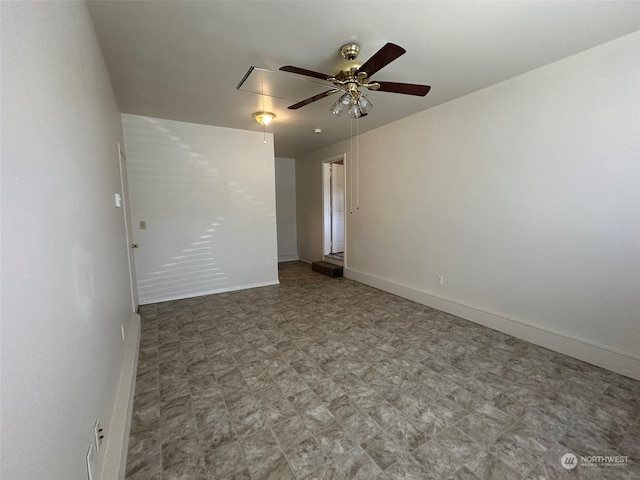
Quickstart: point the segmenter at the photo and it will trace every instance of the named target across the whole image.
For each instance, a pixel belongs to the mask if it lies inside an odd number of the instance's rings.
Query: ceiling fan
[[[329,75],[289,65],[282,67],[278,70],[320,79],[333,83],[335,87],[331,89],[301,101],[288,107],[294,110],[338,92],[345,92],[333,106],[330,111],[338,116],[346,112],[353,118],[357,118],[367,115],[373,106],[360,89],[365,88],[378,91],[420,96],[425,96],[432,87],[425,85],[379,81],[374,82],[370,80],[373,75],[407,51],[394,43],[387,43],[370,58],[366,62],[362,63],[356,60],[360,51],[359,44],[351,43],[343,46],[340,51],[344,60],[335,69],[333,75]]]

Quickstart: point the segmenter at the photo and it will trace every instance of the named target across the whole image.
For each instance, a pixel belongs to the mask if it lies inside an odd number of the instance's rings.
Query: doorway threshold
[[[324,255],[323,260],[326,262],[341,266],[344,266],[344,255],[345,254],[341,253],[340,254],[336,254]]]

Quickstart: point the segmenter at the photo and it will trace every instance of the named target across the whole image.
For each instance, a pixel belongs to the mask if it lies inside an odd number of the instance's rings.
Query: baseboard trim
[[[110,424],[108,428],[105,449],[103,467],[99,479],[104,480],[124,480],[125,476],[128,445],[131,423],[135,385],[141,329],[140,316],[134,312],[125,334],[125,343],[123,355],[123,359],[117,391]]]
[[[278,262],[284,262],[295,261],[299,260],[299,257],[297,253],[295,254],[282,255],[278,256]]]
[[[300,257],[299,260],[300,261],[301,261],[308,264],[310,264],[314,263],[310,260]]]
[[[182,294],[140,299],[140,305],[144,305],[183,299],[191,298],[228,292],[275,285],[279,285],[279,280],[274,281],[260,282],[256,283],[223,288],[214,290],[195,292]]]
[[[351,268],[344,268],[344,276],[351,279],[416,302],[425,305],[429,306],[530,342],[589,363],[635,379],[640,381],[640,356],[595,342],[580,338],[574,335],[518,319],[511,318],[451,299],[395,282]]]

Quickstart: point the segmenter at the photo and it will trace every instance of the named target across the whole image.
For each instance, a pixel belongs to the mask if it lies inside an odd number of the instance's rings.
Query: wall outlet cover
[[[103,429],[101,425],[100,420],[98,417],[94,425],[95,448],[95,449],[97,453],[100,449],[101,444],[104,437],[103,433]]]

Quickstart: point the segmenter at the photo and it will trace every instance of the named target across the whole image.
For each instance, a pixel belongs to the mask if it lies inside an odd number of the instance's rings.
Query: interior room
[[[640,34],[639,1],[409,1],[76,1],[0,2],[1,183],[1,326],[0,477],[7,480],[272,479],[448,479],[467,480],[640,479]]]

